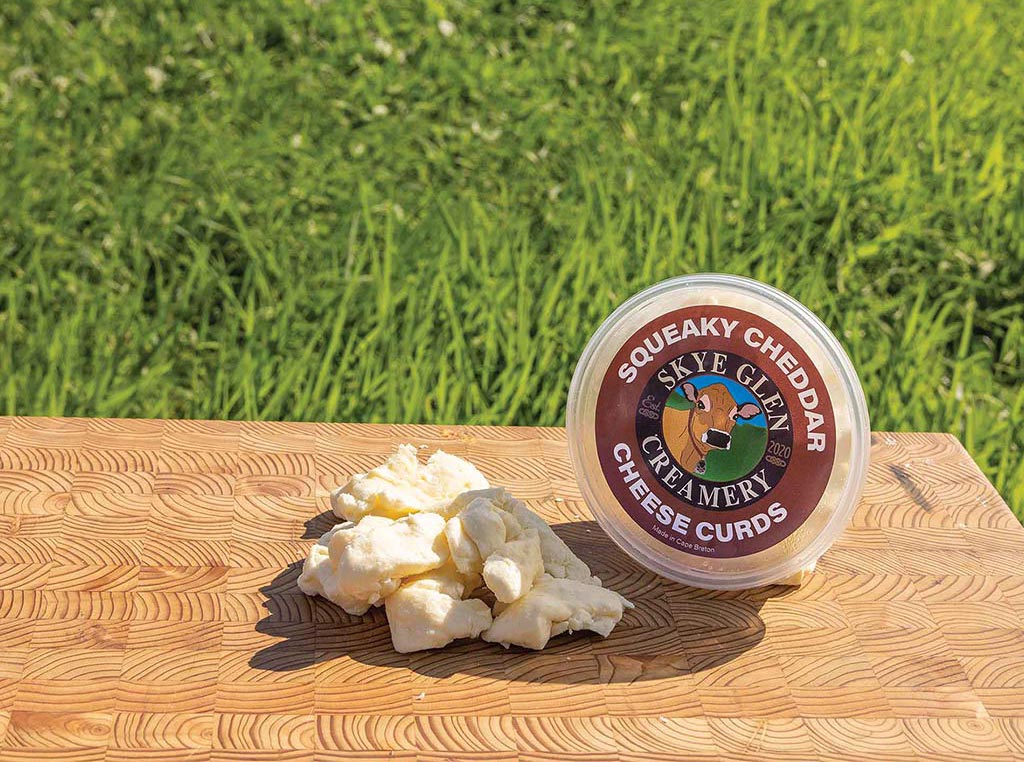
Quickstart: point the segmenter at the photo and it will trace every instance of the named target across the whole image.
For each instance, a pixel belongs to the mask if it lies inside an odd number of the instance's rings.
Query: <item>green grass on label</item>
[[[861,373],[875,428],[955,432],[1019,515],[1024,515],[1024,5],[966,0],[610,3],[284,2],[144,4],[14,0],[0,5],[0,405],[7,413],[559,425],[572,369],[588,337],[611,310],[630,294],[665,277],[701,271],[740,273],[777,285],[809,305],[835,331]]]
[[[689,410],[694,408],[694,404],[678,393],[672,393],[666,398],[665,407],[681,410]]]
[[[731,482],[745,476],[751,472],[764,454],[768,438],[767,428],[742,423],[738,423],[731,432],[731,443],[728,450],[713,450],[707,454],[707,472],[701,477],[709,481],[720,482]]]

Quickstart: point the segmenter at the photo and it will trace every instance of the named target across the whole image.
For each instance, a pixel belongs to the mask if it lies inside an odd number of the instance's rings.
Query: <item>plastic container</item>
[[[706,273],[663,281],[633,296],[607,317],[585,348],[572,379],[566,410],[570,457],[582,494],[602,527],[622,549],[647,568],[678,582],[713,589],[742,589],[779,582],[814,564],[846,526],[862,491],[868,465],[870,432],[864,395],[853,366],[838,341],[813,313],[785,293],[748,278]]]

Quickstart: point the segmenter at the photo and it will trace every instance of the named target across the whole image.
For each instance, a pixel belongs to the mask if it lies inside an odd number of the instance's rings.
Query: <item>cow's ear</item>
[[[761,412],[759,407],[756,404],[748,402],[738,407],[735,414],[735,418],[740,419],[747,419],[755,417]]]
[[[683,384],[683,390],[684,394],[689,401],[695,404],[697,400],[696,389],[692,383],[687,382]]]

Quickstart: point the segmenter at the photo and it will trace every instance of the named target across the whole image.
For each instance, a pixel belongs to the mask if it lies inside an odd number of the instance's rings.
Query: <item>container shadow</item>
[[[517,681],[568,684],[601,684],[643,681],[698,673],[727,665],[758,646],[766,632],[759,611],[767,599],[785,595],[791,588],[777,586],[748,591],[707,591],[673,583],[645,570],[623,553],[592,520],[553,525],[554,529],[610,588],[620,592],[636,604],[607,639],[588,632],[559,636],[540,653],[515,647],[509,649],[479,640],[456,642],[441,650],[404,654],[394,652],[383,608],[373,608],[363,616],[351,616],[325,599],[305,597],[296,585],[303,561],[295,561],[260,590],[267,613],[255,626],[257,633],[281,639],[251,655],[250,668],[278,673],[313,668],[320,679],[342,682],[390,680],[404,671],[440,679],[456,679],[460,675]],[[308,520],[304,537],[318,537],[338,521],[330,511]],[[388,678],[373,674],[375,668],[396,672]]]

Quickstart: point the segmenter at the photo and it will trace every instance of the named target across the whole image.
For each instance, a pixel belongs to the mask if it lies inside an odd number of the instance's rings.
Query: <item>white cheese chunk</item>
[[[457,570],[463,574],[481,574],[483,562],[476,544],[469,535],[463,522],[456,516],[446,522],[445,533],[451,559]]]
[[[371,606],[385,606],[395,650],[405,653],[442,647],[456,639],[484,636],[486,640],[540,649],[554,634],[587,628],[606,636],[631,604],[616,593],[604,589],[588,568],[541,518],[503,489],[488,489],[485,478],[469,463],[439,451],[425,464],[418,463],[414,447],[404,444],[388,461],[364,474],[358,474],[331,496],[335,513],[349,520],[326,532],[310,550],[297,584],[304,593],[326,597],[352,615],[364,614]],[[484,600],[468,597],[484,583],[494,596],[494,612]]]
[[[537,531],[532,527],[525,530],[515,538],[505,543],[488,556],[483,566],[482,575],[485,584],[494,594],[497,601],[504,603],[512,602],[527,594],[544,572],[544,566]]]
[[[553,577],[570,579],[600,586],[600,580],[592,575],[588,566],[572,552],[566,544],[541,517],[532,511],[522,502],[514,498],[504,488],[495,488],[466,492],[455,499],[449,508],[449,512],[457,515],[483,501],[513,517],[523,527],[531,527],[537,530],[545,572]]]
[[[347,484],[336,489],[331,496],[332,509],[338,517],[351,521],[359,521],[363,516],[372,515],[397,518],[416,512],[436,512],[444,514],[454,498],[465,491],[482,489],[488,486],[486,478],[468,461],[438,450],[423,464],[418,461],[416,448],[409,444],[399,446],[397,451],[382,464],[367,472],[353,475]]]
[[[325,533],[311,550],[298,581],[301,590],[310,595],[318,594],[341,606],[346,612],[356,615],[363,614],[371,605],[380,605],[385,597],[396,590],[404,577],[438,568],[447,561],[449,556],[444,534],[445,521],[442,516],[431,513],[418,513],[395,520],[376,516],[366,516],[357,525],[349,522],[340,525]]]
[[[487,604],[477,599],[462,599],[467,590],[465,582],[451,563],[443,567],[407,579],[396,592],[387,597],[385,606],[394,648],[401,654],[442,647],[456,639],[477,637],[491,624],[492,616]]]
[[[474,543],[481,562],[495,552],[510,538],[519,534],[521,527],[513,517],[497,508],[489,500],[473,500],[454,517],[448,523],[460,522],[466,535]]]
[[[448,521],[445,531],[454,562],[459,571],[465,574],[482,574],[484,582],[499,602],[510,602],[525,594],[544,570],[539,534],[535,528],[524,529],[512,513],[500,508],[489,497],[478,497],[468,502],[458,500],[459,512]]]
[[[606,637],[621,619],[625,610],[634,606],[619,594],[596,585],[569,579],[557,579],[544,574],[526,595],[501,609],[491,626],[481,635],[485,641],[500,643],[505,646],[516,645],[536,650],[543,649],[552,637],[567,631],[590,630]]]

